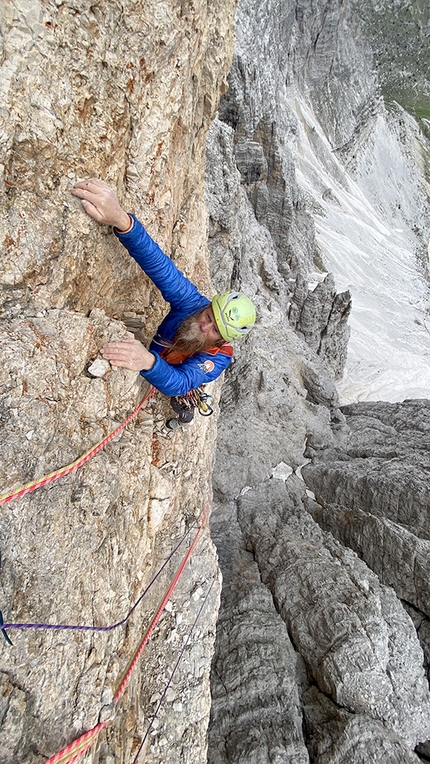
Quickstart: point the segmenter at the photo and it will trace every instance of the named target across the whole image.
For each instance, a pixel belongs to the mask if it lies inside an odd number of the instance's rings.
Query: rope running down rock
[[[201,532],[206,523],[210,508],[209,500],[197,531],[191,544],[180,564],[163,598],[127,668],[114,698],[114,707],[117,705],[123,695],[145,646],[150,638],[172,593],[176,587],[186,565],[196,545]],[[109,719],[98,724],[44,762],[46,764],[71,764],[87,751],[103,729],[112,720]]]
[[[51,473],[3,494],[0,495],[0,506],[10,501],[15,498],[20,498],[35,490],[75,471],[86,463],[102,449],[133,420],[146,403],[155,393],[155,388],[152,386],[141,402],[123,423],[120,424],[116,429],[90,449],[90,450],[72,463]]]

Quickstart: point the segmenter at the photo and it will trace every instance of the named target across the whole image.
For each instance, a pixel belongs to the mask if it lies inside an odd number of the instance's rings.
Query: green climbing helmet
[[[253,326],[256,318],[255,307],[249,298],[242,293],[232,291],[228,291],[215,295],[212,301],[212,307],[217,327],[224,340],[229,341],[237,339],[248,333]]]

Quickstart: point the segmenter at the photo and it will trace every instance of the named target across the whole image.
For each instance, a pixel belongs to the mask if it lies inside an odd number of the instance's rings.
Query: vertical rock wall
[[[139,375],[121,370],[94,377],[87,370],[104,341],[124,336],[125,322],[146,342],[166,309],[161,298],[109,231],[87,218],[69,191],[76,180],[95,175],[114,185],[125,205],[138,214],[156,239],[203,291],[211,289],[206,262],[206,213],[202,194],[205,135],[224,87],[232,53],[234,3],[227,0],[208,4],[199,0],[171,2],[29,2],[19,0],[3,3],[1,23],[1,246],[1,491],[5,491],[72,462],[126,418],[147,390]],[[202,511],[211,495],[210,479],[216,423],[199,418],[185,434],[168,434],[163,425],[169,408],[159,395],[120,436],[76,473],[0,508],[1,608],[5,621],[107,625],[121,621],[161,564]],[[98,722],[113,717],[112,698],[128,662],[191,537],[191,533],[127,625],[108,634],[10,630],[13,647],[4,642],[0,661],[2,761],[40,763]],[[219,586],[216,558],[206,530],[177,591],[114,717],[86,760],[127,763],[135,755],[195,617],[214,581],[205,614],[195,629],[144,749],[145,761],[200,762],[205,758],[205,733],[209,708],[208,675]]]
[[[211,524],[224,580],[211,682],[213,696],[208,757],[210,764],[252,764],[308,762],[315,764],[417,764],[429,751],[428,621],[425,588],[428,536],[424,507],[428,504],[427,402],[413,401],[388,411],[385,404],[341,410],[334,379],[342,374],[346,351],[350,294],[336,294],[336,283],[325,264],[336,244],[344,283],[350,283],[349,269],[371,270],[377,255],[365,233],[371,203],[383,214],[384,230],[401,218],[407,238],[427,215],[421,158],[415,162],[413,131],[401,139],[383,108],[370,52],[348,2],[297,2],[240,0],[236,17],[237,39],[230,84],[208,138],[207,196],[210,215],[210,252],[214,281],[219,289],[241,288],[256,300],[259,322],[237,352],[236,362],[222,392],[222,406],[214,478],[215,508]],[[411,192],[392,202],[403,184],[394,184],[395,167],[407,166]],[[365,211],[362,230],[351,213],[358,198],[358,209]],[[352,240],[352,256],[345,241],[350,228],[361,232]],[[369,342],[385,342],[375,327]],[[362,236],[365,256],[355,263]],[[392,162],[378,161],[386,146]],[[325,252],[319,244],[322,230],[327,233]],[[352,190],[357,176],[361,187],[354,200]],[[411,456],[420,444],[412,466]]]

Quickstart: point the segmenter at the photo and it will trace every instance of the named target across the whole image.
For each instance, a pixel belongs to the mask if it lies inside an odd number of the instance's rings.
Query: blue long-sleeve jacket
[[[141,375],[151,384],[167,396],[183,395],[205,383],[215,380],[232,361],[232,350],[228,342],[219,350],[199,352],[188,358],[178,365],[171,365],[160,356],[165,347],[160,341],[171,342],[182,322],[210,304],[210,300],[201,294],[196,287],[180,272],[171,259],[167,257],[149,235],[136,217],[132,216],[134,221],[132,229],[126,233],[121,233],[115,230],[115,234],[134,259],[160,290],[165,300],[170,303],[171,309],[158,328],[157,332],[148,349],[155,355],[155,363],[149,371],[141,370]]]

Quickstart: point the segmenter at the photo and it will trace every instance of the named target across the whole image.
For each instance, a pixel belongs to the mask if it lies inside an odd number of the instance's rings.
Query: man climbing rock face
[[[231,362],[234,353],[230,342],[247,334],[255,323],[255,309],[250,299],[241,293],[230,291],[218,294],[210,301],[183,275],[152,239],[135,216],[128,213],[121,207],[114,191],[101,180],[91,179],[77,183],[71,193],[79,198],[86,213],[102,224],[113,226],[115,234],[128,251],[161,292],[171,309],[160,325],[148,349],[137,340],[127,337],[123,341],[108,343],[102,348],[102,356],[114,365],[137,371],[152,385],[165,395],[172,397],[172,407],[179,416],[177,420],[169,420],[168,424],[172,429],[192,420],[194,408],[187,399],[180,401],[176,398],[184,396],[217,378]]]

